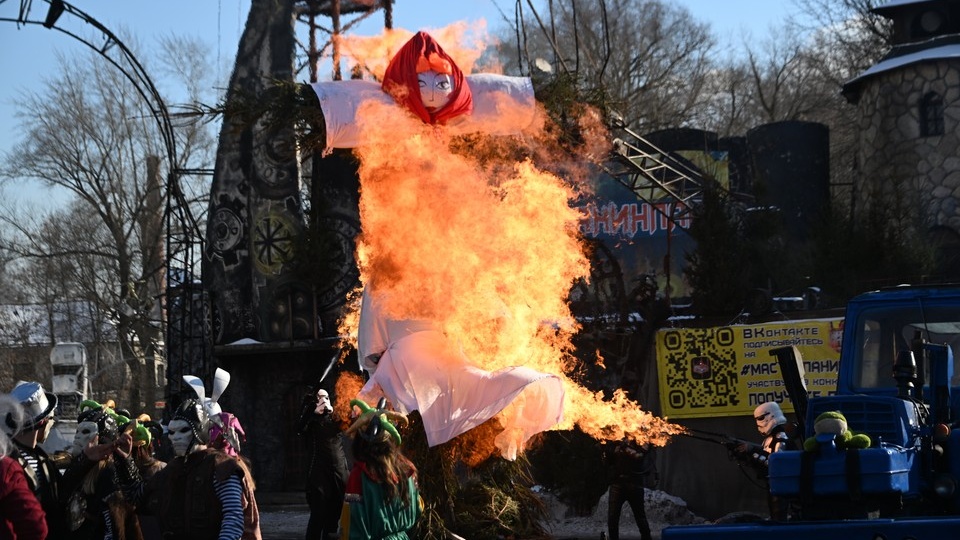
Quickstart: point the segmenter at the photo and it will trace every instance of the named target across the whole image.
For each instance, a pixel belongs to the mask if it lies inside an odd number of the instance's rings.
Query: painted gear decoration
[[[280,273],[284,264],[293,257],[294,243],[296,236],[296,229],[291,221],[285,216],[277,212],[269,212],[258,219],[254,228],[252,241],[255,265],[258,271],[264,275],[276,275]]]
[[[211,227],[213,239],[212,246],[214,253],[219,255],[236,247],[243,237],[242,221],[234,211],[228,208],[222,207],[216,210],[212,220]]]

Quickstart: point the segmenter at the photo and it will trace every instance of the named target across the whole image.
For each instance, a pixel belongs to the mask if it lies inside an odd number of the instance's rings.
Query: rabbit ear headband
[[[203,406],[205,411],[210,419],[219,424],[222,410],[218,402],[219,399],[229,384],[230,380],[230,374],[221,368],[217,368],[215,372],[211,396],[207,399],[203,381],[198,377],[191,375],[184,375],[182,379],[194,390]]]
[[[208,432],[210,441],[216,441],[221,435],[225,441],[225,445],[222,449],[230,455],[237,455],[240,449],[241,443],[240,437],[246,437],[243,429],[240,425],[239,420],[232,414],[223,412],[218,401],[229,384],[230,380],[230,374],[221,368],[216,368],[210,397],[206,397],[203,381],[197,377],[190,375],[183,376],[184,380],[192,387],[197,395],[205,413],[210,423]]]
[[[377,439],[384,430],[394,438],[397,445],[401,445],[401,438],[395,424],[391,420],[404,427],[407,423],[407,419],[403,414],[393,411],[386,410],[386,399],[381,397],[376,408],[370,406],[365,402],[359,399],[352,399],[350,404],[357,407],[361,410],[361,414],[353,424],[346,430],[346,434],[351,435],[359,431],[365,439],[372,440]]]

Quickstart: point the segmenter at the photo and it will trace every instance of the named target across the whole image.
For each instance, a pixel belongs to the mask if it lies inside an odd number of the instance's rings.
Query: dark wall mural
[[[214,345],[230,344],[244,338],[264,342],[314,336],[316,326],[310,287],[293,276],[290,267],[297,239],[303,229],[303,213],[300,195],[300,170],[292,127],[275,127],[263,118],[253,121],[226,117],[222,127],[211,193],[203,273],[205,289],[210,293]],[[228,90],[227,103],[236,98],[247,99],[262,95],[277,81],[291,81],[293,71],[295,36],[294,1],[253,0]]]
[[[314,255],[318,268],[312,274],[317,312],[322,324],[322,334],[326,336],[336,335],[337,319],[349,293],[359,285],[359,272],[354,255],[356,246],[355,239],[360,232],[358,162],[351,150],[338,149],[323,157],[314,156],[312,172],[311,209],[310,216],[312,237],[318,245],[320,253]]]

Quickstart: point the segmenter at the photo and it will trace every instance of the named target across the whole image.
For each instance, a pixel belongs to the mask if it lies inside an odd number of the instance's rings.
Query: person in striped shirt
[[[148,480],[143,480],[131,455],[133,440],[129,432],[121,435],[115,448],[105,448],[102,455],[105,459],[112,452],[117,462],[117,475],[125,494],[142,512],[154,514],[164,537],[203,540],[260,540],[259,513],[254,494],[255,486],[251,473],[243,460],[208,446],[209,420],[200,401],[196,399],[188,399],[179,406],[168,425],[169,437],[176,456],[165,467]]]
[[[60,492],[62,477],[59,470],[50,457],[40,446],[46,439],[55,422],[54,416],[58,401],[57,395],[45,391],[40,383],[32,381],[20,381],[9,394],[24,408],[26,418],[23,425],[11,425],[9,418],[5,419],[4,428],[11,437],[14,444],[14,457],[20,462],[30,488],[36,496],[45,512],[50,538],[66,538],[68,531],[67,523]]]

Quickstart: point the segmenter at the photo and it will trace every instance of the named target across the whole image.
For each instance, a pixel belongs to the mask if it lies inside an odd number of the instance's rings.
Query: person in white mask
[[[127,538],[127,530],[125,517],[131,514],[132,508],[124,502],[115,480],[115,466],[112,460],[92,460],[86,453],[98,446],[110,447],[117,439],[119,423],[127,421],[126,417],[118,415],[113,409],[91,400],[86,400],[80,405],[74,442],[69,451],[72,457],[71,462],[64,473],[64,478],[61,492],[66,502],[67,518],[71,539]]]
[[[249,469],[242,460],[209,446],[210,421],[200,399],[187,399],[177,408],[168,425],[168,434],[175,456],[167,465],[148,480],[143,480],[131,455],[133,443],[132,436],[126,433],[120,436],[115,453],[118,458],[117,475],[126,496],[141,510],[155,515],[163,537],[178,538],[204,538],[260,540],[259,513],[254,495],[254,482]]]
[[[743,443],[732,450],[732,455],[740,462],[750,466],[754,469],[762,480],[767,481],[769,469],[768,459],[771,454],[784,450],[796,450],[786,430],[787,419],[779,405],[773,401],[763,403],[756,407],[753,415],[758,431],[765,438],[760,445]],[[784,501],[768,492],[768,501],[771,519],[778,520],[786,520],[788,516],[788,508]]]
[[[341,419],[335,416],[329,393],[323,388],[305,395],[297,433],[305,440],[308,453],[308,467],[305,485],[305,493],[310,512],[305,539],[310,540],[329,540],[339,538],[340,518],[348,474],[346,457],[341,438]]]

